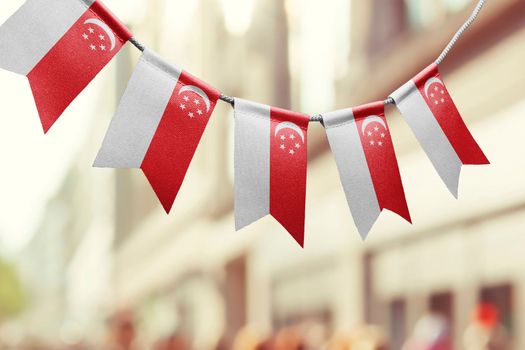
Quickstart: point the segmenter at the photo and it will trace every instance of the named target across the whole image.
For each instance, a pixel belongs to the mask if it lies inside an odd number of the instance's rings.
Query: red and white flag
[[[235,99],[235,215],[237,231],[270,213],[293,237],[300,245],[304,247],[304,234],[307,158],[307,131],[309,123],[309,116],[240,99]]]
[[[95,167],[123,168],[140,168],[144,172],[166,211],[169,212],[180,188],[192,159],[220,95],[218,91],[188,73],[170,65],[152,51],[146,49],[141,57],[124,94],[94,164]]]
[[[0,27],[0,67],[28,77],[44,131],[46,133],[69,105],[116,54],[127,40],[132,36],[129,30],[98,0],[28,0],[21,8]]]
[[[396,91],[391,95],[400,111],[411,128],[442,179],[454,196],[458,196],[459,177],[462,165],[469,165],[489,164],[488,160],[468,129],[448,91],[439,72],[438,65],[434,63],[428,67]]]
[[[357,107],[323,114],[323,119],[331,149],[334,155],[338,167],[348,203],[358,230],[362,237],[366,237],[383,209],[388,209],[411,222],[409,211],[407,204],[389,128],[385,117],[383,101]]]

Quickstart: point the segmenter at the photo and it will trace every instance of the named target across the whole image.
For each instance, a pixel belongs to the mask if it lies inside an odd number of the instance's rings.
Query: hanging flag
[[[305,210],[307,158],[307,131],[309,123],[309,116],[276,108],[240,99],[235,99],[235,212],[236,226],[238,230],[269,214],[279,221],[300,245],[304,247],[304,232]]]
[[[409,211],[407,204],[389,128],[385,116],[383,102],[376,102],[362,106],[324,114],[323,119],[331,149],[335,157],[347,200],[359,232],[364,240],[383,209],[388,209],[411,222]]]
[[[128,29],[98,0],[62,0],[58,1],[28,0],[21,8],[0,27],[0,67],[28,77],[44,131],[46,133],[68,106],[116,54],[132,35]]]
[[[125,168],[141,168],[155,191],[165,210],[169,213],[179,190],[191,161],[219,97],[219,92],[188,73],[170,65],[152,51],[146,49],[141,58],[123,96],[94,164],[95,167]]]
[[[474,165],[489,164],[488,160],[481,149],[472,136],[445,86],[437,64],[432,64],[396,91],[391,95],[400,111],[411,128],[439,174],[453,195],[457,198],[460,172],[462,165]]]

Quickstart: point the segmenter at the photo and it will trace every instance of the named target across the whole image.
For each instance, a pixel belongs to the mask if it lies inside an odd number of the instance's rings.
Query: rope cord
[[[435,62],[437,65],[441,64],[451,50],[463,34],[474,22],[485,4],[485,0],[479,0],[477,5],[471,15],[468,19],[456,33],[453,37],[449,43],[440,55]]]
[[[444,60],[466,30],[474,23],[482,9],[485,4],[485,0],[479,0],[475,8],[470,16],[467,20],[456,33],[440,55],[435,62],[439,66]],[[147,48],[134,37],[133,36],[129,41],[138,49],[143,52]],[[221,94],[219,99],[230,104],[233,108],[234,104],[234,98],[225,94]],[[322,115],[318,114],[310,117],[310,122],[321,122],[322,124],[323,119]],[[394,99],[390,97],[384,100],[384,105],[395,104]]]

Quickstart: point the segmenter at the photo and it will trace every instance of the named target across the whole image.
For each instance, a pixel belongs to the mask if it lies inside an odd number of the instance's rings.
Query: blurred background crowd
[[[473,133],[493,165],[464,168],[458,202],[450,195],[394,106],[387,107],[388,115],[414,226],[388,212],[383,214],[366,243],[361,241],[352,221],[322,126],[312,123],[309,133],[309,159],[305,250],[301,249],[272,218],[263,219],[240,232],[234,232],[233,207],[233,126],[231,106],[219,103],[170,215],[165,214],[144,176],[139,171],[90,168],[106,129],[140,54],[129,44],[70,107],[51,132],[44,138],[26,79],[4,71],[0,72],[0,118],[4,123],[0,131],[0,350],[88,349],[121,350],[142,349],[207,349],[468,350],[525,350],[525,168],[523,134],[525,123],[525,4],[523,0],[490,0],[476,23],[441,66],[445,82]],[[474,7],[472,0],[108,0],[104,2],[129,26],[143,43],[227,94],[312,114],[380,100],[434,60]],[[6,20],[24,0],[3,0],[0,4],[0,22]]]

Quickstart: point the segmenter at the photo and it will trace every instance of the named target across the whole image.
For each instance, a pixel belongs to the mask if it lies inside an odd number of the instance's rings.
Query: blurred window
[[[389,310],[390,308],[389,330],[392,349],[401,349],[407,336],[406,321],[406,304],[405,300],[401,299],[396,299],[390,303]]]
[[[496,307],[499,313],[500,321],[507,331],[512,334],[513,326],[513,286],[509,284],[503,284],[505,285],[491,286],[485,287],[480,290],[480,302],[490,304]]]
[[[446,292],[442,293],[432,294],[429,299],[429,307],[432,312],[438,313],[447,319],[451,323],[453,320],[454,309],[453,300],[453,294],[450,292]]]
[[[450,14],[464,10],[472,1],[470,0],[405,0],[408,14],[409,23],[411,28],[416,30],[431,26],[442,21]]]
[[[450,341],[453,337],[454,323],[454,297],[452,292],[445,292],[441,293],[437,293],[430,296],[429,301],[429,308],[431,312],[438,314],[445,318],[447,322],[449,328],[449,332]]]
[[[373,16],[370,25],[369,54],[373,54],[376,52],[381,51],[388,47],[393,40],[407,29],[407,21],[405,0],[373,0],[372,12]]]

